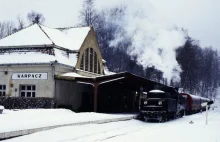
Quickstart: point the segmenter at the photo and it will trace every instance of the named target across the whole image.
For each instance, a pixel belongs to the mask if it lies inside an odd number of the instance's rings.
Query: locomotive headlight
[[[146,101],[144,101],[144,105],[147,105],[149,103]]]
[[[160,101],[159,100],[158,105],[162,105],[162,101]]]

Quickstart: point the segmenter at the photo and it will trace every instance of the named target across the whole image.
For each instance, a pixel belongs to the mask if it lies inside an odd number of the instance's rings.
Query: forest
[[[79,13],[79,23],[72,26],[93,26],[96,32],[96,34],[103,57],[106,61],[108,69],[113,72],[123,72],[127,71],[151,80],[179,88],[183,88],[184,91],[189,93],[214,99],[218,93],[218,89],[220,85],[220,60],[219,51],[211,46],[203,47],[200,46],[200,41],[190,36],[184,27],[175,27],[171,30],[183,33],[185,42],[172,50],[175,54],[175,59],[163,61],[163,63],[167,63],[175,61],[179,68],[173,68],[172,73],[178,72],[179,79],[171,78],[166,78],[164,70],[162,70],[155,64],[148,63],[148,60],[140,61],[139,54],[131,54],[131,49],[136,48],[134,43],[136,38],[134,38],[135,34],[128,34],[124,24],[120,22],[126,17],[128,13],[125,5],[121,5],[111,8],[106,8],[98,11],[95,6],[95,0],[84,0],[81,10]],[[16,32],[32,24],[37,23],[44,24],[45,20],[44,15],[35,11],[30,11],[26,16],[28,23],[19,15],[14,21],[0,21],[0,39]],[[157,55],[160,56],[165,49],[161,48],[156,48]],[[149,58],[141,58],[145,60]],[[140,52],[145,52],[144,50]]]

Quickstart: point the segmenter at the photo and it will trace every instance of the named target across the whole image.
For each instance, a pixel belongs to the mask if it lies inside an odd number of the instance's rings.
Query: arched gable
[[[94,29],[92,27],[86,38],[79,51],[78,62],[77,60],[76,69],[77,69],[79,74],[85,75],[89,75],[89,76],[93,75],[94,76],[99,74],[101,75],[103,74],[103,70],[102,57],[101,52],[99,48],[95,33]]]

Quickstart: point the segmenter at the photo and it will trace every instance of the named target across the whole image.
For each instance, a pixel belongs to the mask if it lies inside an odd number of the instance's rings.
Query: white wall
[[[28,85],[36,85],[36,97],[54,97],[55,92],[55,83],[53,75],[53,70],[51,66],[49,65],[19,65],[21,66],[15,65],[14,65],[6,67],[7,66],[0,66],[0,84],[6,85],[6,95],[9,96],[18,97],[20,96],[19,91],[20,93],[20,86],[21,84]],[[15,79],[17,80],[12,79],[12,74],[14,73],[47,73],[47,75],[48,75],[46,80],[26,79]],[[56,67],[55,68],[55,75],[58,75],[62,73],[69,72],[73,69],[65,67],[63,68],[62,66],[58,66]],[[7,74],[5,74],[5,71],[7,71]],[[18,89],[17,90],[17,91],[14,90]]]

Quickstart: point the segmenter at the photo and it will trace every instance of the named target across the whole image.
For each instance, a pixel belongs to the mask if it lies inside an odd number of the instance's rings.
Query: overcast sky
[[[194,38],[200,40],[201,46],[208,46],[210,45],[216,48],[220,48],[220,0],[96,0],[96,5],[98,9],[109,7],[116,5],[122,4],[127,5],[132,9],[142,10],[145,11],[145,15],[150,17],[154,19],[158,23],[165,24],[171,26],[175,26],[182,27],[188,30],[189,34]],[[82,0],[0,0],[0,21],[9,20],[15,20],[17,15],[21,15],[24,19],[29,11],[34,10],[43,14],[46,20],[44,24],[51,27],[57,27],[74,26],[78,21],[78,13],[80,9],[82,4]]]

